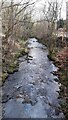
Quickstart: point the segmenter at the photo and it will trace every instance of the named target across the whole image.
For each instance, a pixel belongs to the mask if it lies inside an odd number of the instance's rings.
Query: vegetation
[[[18,1],[16,2],[13,0],[8,1],[8,0],[5,2],[5,0],[3,0],[2,2],[1,0],[1,5],[2,21],[3,36],[2,43],[2,62],[3,60],[2,68],[3,66],[2,73],[3,73],[2,75],[3,83],[7,77],[9,74],[9,73],[13,73],[13,72],[18,70],[17,67],[18,69],[18,64],[17,59],[21,56],[27,54],[28,50],[27,52],[26,48],[27,50],[26,46],[27,47],[26,43],[29,36],[30,36],[30,32],[33,25],[31,18],[32,9],[33,9],[32,7],[34,6],[35,2],[27,0],[28,1],[21,0],[23,1]]]
[[[13,46],[17,48],[11,53],[12,52],[9,53],[8,51],[6,56],[4,52],[3,54],[4,56],[3,61],[2,68],[3,66],[2,73],[3,71],[2,78],[3,82],[5,82],[5,80],[8,76],[10,74],[19,70],[18,69],[19,64],[17,60],[19,60],[17,59],[23,55],[27,54],[28,53],[28,49],[27,51],[26,48],[27,40],[26,42],[22,41],[20,42],[19,40],[19,43],[18,43],[20,47],[19,48],[15,46]]]
[[[68,118],[68,103],[67,105],[68,101],[67,103],[68,99],[68,71],[67,73],[68,68],[67,63],[68,65],[68,59],[67,61],[68,57],[68,48],[66,47],[64,48],[63,49],[63,50],[58,53],[55,59],[55,62],[58,67],[59,67],[59,72],[58,70],[59,75],[60,83],[61,81],[60,93],[60,97],[64,99],[63,100],[66,102],[62,103],[61,104],[62,108],[64,113],[66,117],[67,120]]]

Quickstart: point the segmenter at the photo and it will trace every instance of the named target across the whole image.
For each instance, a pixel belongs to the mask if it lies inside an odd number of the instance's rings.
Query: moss
[[[10,74],[13,73],[15,69],[13,68],[15,67],[9,67],[8,71],[6,71]]]
[[[17,52],[16,53],[15,58],[18,58],[23,56],[24,55],[28,54],[28,49],[26,48],[22,48]]]
[[[15,56],[17,58],[21,57],[21,55],[20,51],[18,51]]]
[[[6,78],[8,77],[8,73],[6,72],[4,73],[2,73],[2,82],[4,83]]]
[[[19,66],[17,61],[12,61],[9,66],[7,70],[8,73],[10,74],[16,71],[18,71],[18,66]]]

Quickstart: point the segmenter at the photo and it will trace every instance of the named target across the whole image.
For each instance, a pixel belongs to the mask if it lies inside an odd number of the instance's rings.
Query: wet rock
[[[18,90],[20,87],[21,89],[21,85],[17,85],[12,88],[14,88]]]
[[[32,41],[35,42],[37,41]]]
[[[24,96],[20,94],[16,96],[16,100],[22,102],[23,104],[24,100]],[[15,99],[15,98],[14,97],[14,99]]]
[[[40,82],[47,83],[46,80],[40,80]]]
[[[31,101],[28,95],[27,95],[25,96],[24,97],[24,101],[21,103],[31,103]]]
[[[33,100],[33,102],[31,99],[31,105],[34,106],[38,101],[37,100]]]
[[[47,93],[45,88],[40,88],[39,90],[39,94],[42,96],[46,96]]]
[[[20,94],[15,97],[17,98],[24,98],[24,96]]]
[[[29,55],[29,58],[33,58],[33,57]]]
[[[2,97],[2,103],[5,103],[11,99],[11,97],[9,97],[9,95],[4,94]]]
[[[57,78],[53,79],[57,82],[59,81]]]
[[[37,82],[33,81],[29,83],[35,85],[36,83]]]
[[[49,106],[53,106],[52,105],[49,101],[48,105],[49,103]]]
[[[58,115],[59,115],[60,111],[57,107],[55,110],[55,114]]]
[[[25,104],[25,103],[30,104],[33,106],[37,103],[37,100],[33,99],[32,99],[27,95],[23,97],[25,98],[24,99],[22,103]]]

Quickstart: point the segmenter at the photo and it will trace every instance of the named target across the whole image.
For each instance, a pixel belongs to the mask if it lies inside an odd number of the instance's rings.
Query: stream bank
[[[19,65],[19,63],[18,58],[24,55],[28,54],[27,45],[27,41],[25,40],[19,40],[16,44],[15,42],[15,46],[14,44],[11,48],[10,46],[11,50],[10,48],[8,51],[7,50],[3,50],[2,61],[2,86],[10,74],[14,74],[13,73],[18,71]],[[5,53],[7,52],[7,54]]]
[[[58,75],[59,81],[61,84],[60,88],[59,97],[63,99],[64,102],[60,102],[62,103],[60,104],[66,119],[67,120],[68,118],[68,65],[67,67],[68,63],[68,48],[66,47],[65,47],[61,49],[60,50],[59,52],[55,52],[55,54],[52,53],[52,55],[48,55],[49,59],[54,61],[52,62],[59,68],[57,72],[54,72],[54,75]]]

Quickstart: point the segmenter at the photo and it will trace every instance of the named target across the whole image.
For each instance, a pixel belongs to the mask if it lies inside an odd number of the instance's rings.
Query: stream
[[[58,118],[62,119],[64,116],[60,108],[60,99],[58,99],[59,95],[59,90],[60,85],[58,81],[58,76],[53,75],[53,72],[58,70],[58,68],[54,66],[53,62],[49,60],[47,56],[48,54],[48,52],[47,47],[42,44],[38,42],[38,40],[34,38],[30,38],[29,40],[28,38],[28,47],[29,51],[28,55],[23,56],[19,58],[19,68],[18,72],[13,73],[15,74],[10,74],[5,83],[4,82],[3,91],[3,98],[2,102],[3,106],[3,118]],[[57,81],[54,80],[56,79]]]

